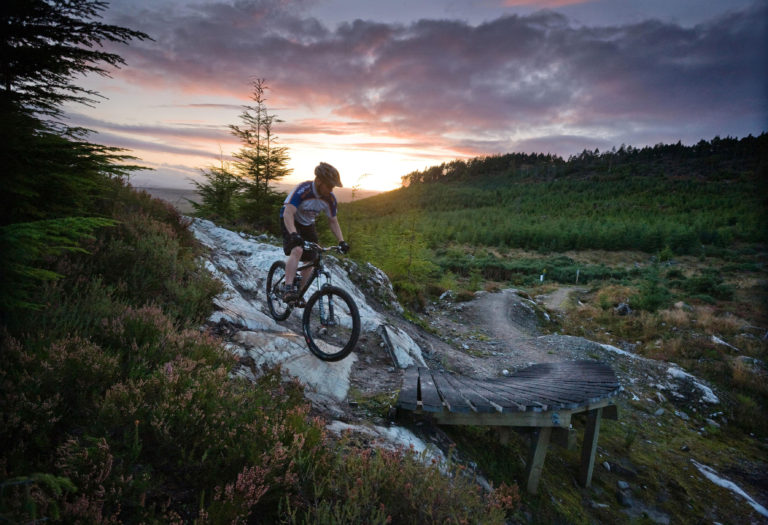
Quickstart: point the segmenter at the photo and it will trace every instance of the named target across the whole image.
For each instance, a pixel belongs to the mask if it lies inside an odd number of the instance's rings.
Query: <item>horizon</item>
[[[719,136],[746,137],[768,131],[768,82],[764,65],[768,60],[768,4],[759,0],[681,0],[671,5],[654,0],[639,6],[628,0],[474,0],[459,4],[446,0],[426,0],[416,5],[402,3],[401,9],[383,8],[378,3],[345,0],[277,1],[115,0],[103,13],[104,21],[146,32],[155,40],[111,48],[128,62],[110,78],[85,77],[85,85],[108,98],[92,108],[71,105],[66,108],[71,124],[95,130],[92,141],[126,149],[154,172],[133,174],[136,183],[184,188],[201,179],[200,170],[228,161],[241,144],[228,133],[228,124],[238,124],[254,78],[267,79],[267,109],[281,121],[274,126],[281,146],[287,146],[293,173],[284,180],[288,185],[310,178],[317,162],[326,161],[340,169],[344,186],[387,191],[399,187],[402,176],[447,161],[510,153],[553,154],[565,158],[585,150],[609,151],[624,144],[639,148],[660,143],[690,145]]]

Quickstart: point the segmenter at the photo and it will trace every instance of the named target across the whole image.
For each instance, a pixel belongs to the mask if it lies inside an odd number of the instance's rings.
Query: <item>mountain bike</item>
[[[282,321],[288,318],[294,308],[304,308],[302,319],[302,329],[306,343],[313,354],[324,361],[339,361],[348,356],[354,348],[360,335],[361,323],[358,307],[348,292],[331,284],[331,274],[323,265],[323,253],[331,251],[340,252],[340,248],[336,246],[325,248],[315,243],[305,241],[304,250],[310,250],[317,255],[314,260],[298,268],[294,281],[298,289],[298,298],[289,302],[283,301],[283,285],[285,281],[285,260],[275,261],[271,266],[267,276],[266,287],[267,300],[271,316],[277,321]],[[301,271],[312,266],[312,272],[307,281],[302,284]],[[304,296],[317,280],[317,288],[305,302]]]

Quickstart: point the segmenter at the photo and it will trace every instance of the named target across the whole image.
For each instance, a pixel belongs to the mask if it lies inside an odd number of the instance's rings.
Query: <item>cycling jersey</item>
[[[302,225],[307,226],[314,223],[319,212],[323,212],[330,218],[335,217],[337,213],[337,201],[332,191],[328,197],[321,196],[316,190],[313,181],[306,181],[299,184],[286,198],[283,206],[280,211],[280,217],[283,218],[285,207],[288,203],[296,207],[295,222]]]

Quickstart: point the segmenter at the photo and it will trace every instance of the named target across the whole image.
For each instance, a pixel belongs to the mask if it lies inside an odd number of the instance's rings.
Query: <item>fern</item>
[[[0,269],[2,273],[0,284],[0,312],[4,313],[17,308],[37,309],[42,306],[32,301],[33,289],[40,283],[58,279],[61,275],[46,267],[46,261],[65,252],[86,252],[81,243],[83,239],[91,238],[94,230],[116,224],[114,220],[104,218],[84,217],[68,217],[64,218],[12,224],[0,227]]]

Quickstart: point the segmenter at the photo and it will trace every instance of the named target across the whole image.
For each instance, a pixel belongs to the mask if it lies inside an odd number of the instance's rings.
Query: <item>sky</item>
[[[280,145],[288,147],[292,172],[284,181],[291,184],[310,179],[316,163],[329,162],[339,169],[345,186],[379,190],[399,188],[402,175],[455,159],[515,152],[556,154],[566,158],[585,149],[606,151],[624,144],[636,147],[665,143],[693,144],[719,136],[742,137],[768,131],[768,0],[111,0],[102,21],[145,32],[154,39],[109,48],[127,61],[109,77],[92,76],[77,80],[78,85],[97,90],[105,98],[93,107],[67,106],[70,123],[94,130],[91,141],[126,148],[152,171],[138,172],[131,178],[135,186],[190,187],[204,169],[229,161],[240,145],[227,126],[240,123],[243,106],[251,104],[252,82],[258,78],[267,80],[267,109],[281,121],[273,126]]]

